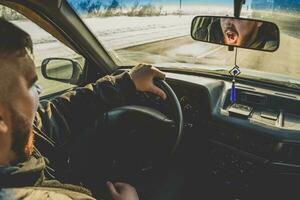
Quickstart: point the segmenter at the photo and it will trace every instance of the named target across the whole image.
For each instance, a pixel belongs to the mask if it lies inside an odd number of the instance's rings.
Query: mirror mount
[[[228,46],[228,51],[234,51],[234,47],[232,46]]]
[[[246,0],[234,0],[234,17],[239,18],[240,16],[241,10],[243,5],[245,4]]]

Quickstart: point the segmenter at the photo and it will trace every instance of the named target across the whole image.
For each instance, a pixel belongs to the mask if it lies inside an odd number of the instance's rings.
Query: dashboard
[[[166,72],[166,80],[176,94],[182,108],[184,123],[183,137],[179,149],[180,161],[189,175],[189,193],[198,192],[203,179],[202,187],[206,188],[203,192],[209,193],[211,199],[227,199],[231,200],[242,199],[279,199],[289,199],[285,195],[300,194],[298,187],[300,181],[300,93],[288,92],[284,89],[251,81],[243,82],[236,82],[237,99],[236,103],[232,104],[230,98],[231,82],[217,77],[201,76],[197,74],[188,74],[173,72]],[[167,102],[154,95],[142,93],[141,100],[141,105],[153,107],[172,118],[172,111]]]
[[[167,81],[175,91],[181,104],[184,117],[185,130],[184,134],[194,138],[189,140],[194,141],[194,145],[199,147],[195,152],[190,152],[193,158],[197,157],[201,157],[199,151],[207,159],[200,159],[206,162],[209,173],[220,183],[223,183],[227,191],[233,191],[231,199],[242,198],[243,194],[250,193],[255,187],[258,191],[266,185],[277,187],[281,189],[285,185],[292,179],[300,175],[300,95],[288,93],[272,88],[241,84],[237,83],[237,101],[234,105],[230,101],[230,95],[231,83],[223,80],[182,74],[167,73],[168,80]],[[206,150],[200,147],[203,141],[209,142]],[[274,178],[279,181],[274,183]],[[199,168],[204,167],[201,164]]]

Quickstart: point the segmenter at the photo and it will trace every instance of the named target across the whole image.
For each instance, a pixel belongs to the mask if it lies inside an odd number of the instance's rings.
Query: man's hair
[[[28,50],[32,55],[33,49],[33,44],[30,35],[18,27],[4,19],[5,18],[0,18],[0,55],[3,54],[11,54],[17,52],[21,50]]]

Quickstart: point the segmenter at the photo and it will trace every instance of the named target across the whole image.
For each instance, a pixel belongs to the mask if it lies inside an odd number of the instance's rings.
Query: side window
[[[34,59],[38,76],[38,84],[42,85],[43,91],[41,95],[42,96],[50,94],[64,90],[75,86],[68,83],[59,82],[54,80],[45,79],[42,74],[41,69],[41,64],[44,59],[53,57],[58,58],[64,58],[74,60],[78,62],[82,67],[85,61],[83,57],[72,50],[43,29],[30,20],[25,17],[16,11],[4,6],[0,6],[0,17],[2,17],[29,33],[33,41]],[[59,76],[64,77],[66,72],[65,70],[56,70]],[[62,63],[56,62],[56,66],[65,65]]]

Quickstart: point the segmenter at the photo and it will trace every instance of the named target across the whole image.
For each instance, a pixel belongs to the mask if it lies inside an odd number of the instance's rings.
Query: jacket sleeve
[[[55,146],[64,144],[68,139],[71,134],[79,134],[89,127],[93,125],[95,120],[104,113],[115,107],[121,106],[130,103],[132,99],[136,96],[136,90],[135,86],[127,72],[126,72],[116,76],[106,76],[100,79],[95,84],[89,84],[84,87],[78,88],[63,95],[50,100],[41,102],[36,119],[35,127],[44,139],[46,139]]]

